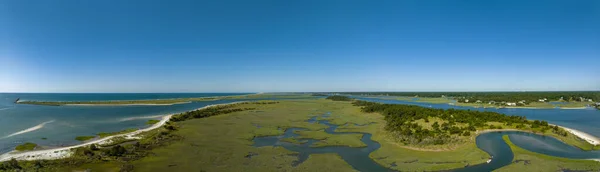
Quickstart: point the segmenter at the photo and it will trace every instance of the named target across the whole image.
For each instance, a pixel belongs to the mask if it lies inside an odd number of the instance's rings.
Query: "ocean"
[[[13,150],[15,146],[26,142],[30,142],[49,147],[57,147],[81,143],[74,138],[78,136],[95,135],[100,132],[113,132],[131,128],[144,128],[148,126],[146,122],[150,119],[159,119],[161,115],[183,112],[203,107],[208,105],[233,102],[238,100],[224,100],[196,102],[166,106],[46,106],[19,104],[13,102],[18,98],[25,100],[50,101],[87,101],[120,100],[160,99],[223,96],[250,94],[248,93],[106,93],[80,93],[0,93],[0,154]]]

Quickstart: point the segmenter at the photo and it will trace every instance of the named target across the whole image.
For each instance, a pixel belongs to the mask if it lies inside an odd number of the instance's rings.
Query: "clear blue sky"
[[[110,0],[85,1],[77,0],[5,0],[0,3],[0,92],[264,92],[287,91],[508,91],[531,90],[600,90],[600,0],[556,1],[499,0],[439,1],[393,1],[383,2],[335,0],[329,1],[318,0],[228,1],[211,2],[201,1],[162,1],[146,0],[132,1]]]

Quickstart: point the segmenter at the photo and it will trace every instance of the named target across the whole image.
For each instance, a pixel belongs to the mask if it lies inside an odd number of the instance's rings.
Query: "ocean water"
[[[143,128],[148,126],[144,123],[150,119],[158,119],[160,115],[183,112],[214,104],[234,102],[239,100],[223,100],[196,102],[166,106],[44,106],[20,104],[13,103],[18,97],[22,100],[57,101],[82,101],[105,100],[128,100],[197,97],[225,96],[230,95],[242,95],[248,93],[172,93],[151,94],[149,93],[137,94],[60,94],[0,93],[0,154],[13,150],[15,146],[27,142],[31,142],[50,147],[54,147],[77,144],[75,137],[86,135],[94,135],[100,132],[113,132],[131,128]]]

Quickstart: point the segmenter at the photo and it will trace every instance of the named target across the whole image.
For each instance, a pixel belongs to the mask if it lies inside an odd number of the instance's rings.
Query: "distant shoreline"
[[[142,129],[127,133],[110,136],[95,140],[71,146],[63,147],[41,150],[28,151],[22,152],[14,150],[10,152],[0,155],[0,162],[9,160],[13,158],[17,160],[30,160],[53,159],[59,159],[69,157],[72,153],[71,149],[82,147],[105,142],[117,137],[122,137],[135,138],[134,136],[139,134],[145,132],[156,129],[160,127],[170,120],[172,116],[180,113],[174,113],[172,114],[164,115],[160,121],[150,127]],[[240,103],[245,101],[239,101],[237,102],[209,105],[190,111],[194,111],[208,108],[216,106],[235,104]]]
[[[143,103],[122,104],[63,104],[59,106],[167,106],[179,104],[182,104],[193,103],[190,101],[186,102],[181,102],[175,103],[161,104]]]
[[[568,109],[587,109],[588,107],[589,106],[575,107],[536,107],[518,106],[499,106],[501,107],[495,106],[491,107],[487,106],[488,107],[481,105],[483,106],[470,105],[458,104],[452,103],[448,103],[449,105],[466,107],[481,108],[491,108],[500,109],[504,108],[511,109]]]

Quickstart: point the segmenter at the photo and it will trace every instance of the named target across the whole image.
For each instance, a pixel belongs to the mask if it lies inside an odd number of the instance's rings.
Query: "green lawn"
[[[589,160],[578,160],[556,157],[546,155],[532,152],[526,150],[519,147],[515,145],[510,141],[509,137],[505,135],[503,138],[510,147],[514,154],[513,163],[507,166],[501,168],[495,171],[503,172],[504,171],[508,172],[523,171],[563,171],[567,170],[574,171],[600,171],[600,162],[593,161]]]

